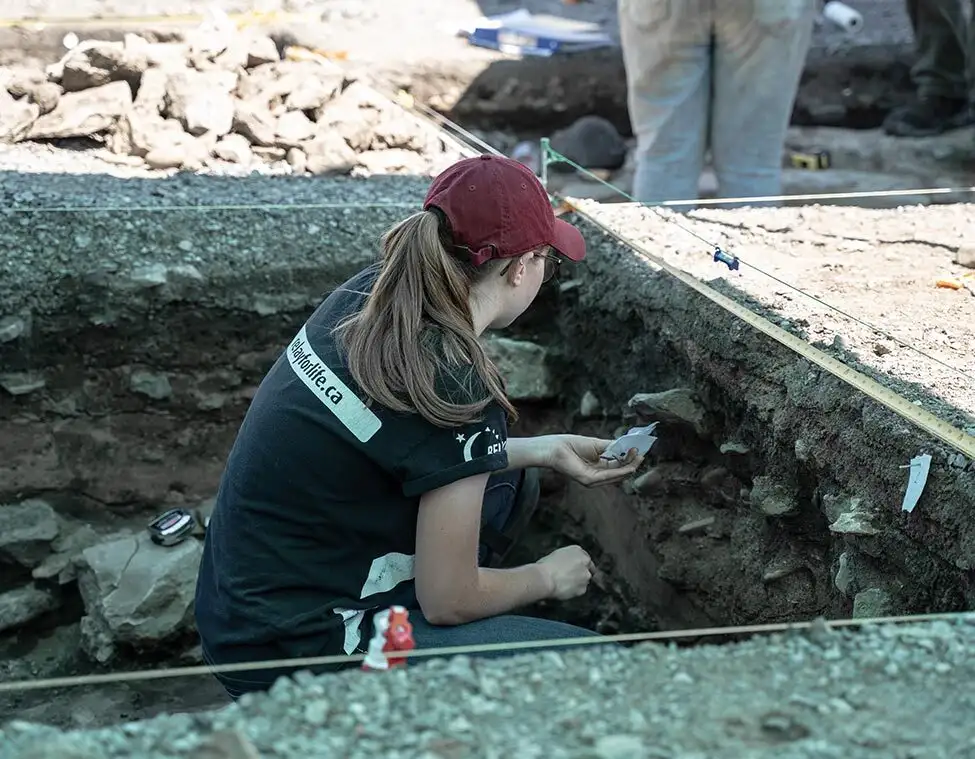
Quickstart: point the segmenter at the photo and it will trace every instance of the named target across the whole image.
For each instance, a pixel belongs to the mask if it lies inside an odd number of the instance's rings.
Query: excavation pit
[[[354,179],[223,178],[183,175],[163,180],[120,180],[107,176],[35,175],[30,194],[12,193],[0,220],[4,253],[0,267],[0,367],[0,501],[9,524],[0,543],[5,680],[196,662],[190,615],[196,545],[157,550],[142,539],[145,520],[166,507],[202,505],[213,496],[230,445],[256,385],[322,296],[373,259],[381,231],[418,206],[428,180],[408,177]],[[579,541],[598,556],[601,573],[588,597],[556,609],[548,604],[533,611],[614,632],[957,610],[972,607],[975,533],[970,514],[975,495],[971,462],[736,319],[585,220],[569,217],[581,226],[591,248],[587,263],[569,269],[509,335],[510,376],[523,416],[511,435],[565,430],[610,436],[637,422],[660,420],[658,443],[639,478],[625,487],[589,490],[546,478],[542,511],[518,558],[531,558],[560,542]],[[213,682],[182,681],[4,697],[3,714],[57,724],[99,724],[220,703],[221,692]],[[934,457],[923,497],[911,515],[899,511],[910,459],[923,451]],[[48,210],[72,196],[119,210]],[[748,300],[736,284],[718,283],[724,292]],[[951,421],[972,425],[972,418],[956,408]],[[912,398],[928,403],[931,395],[914,386]],[[226,209],[246,195],[249,209]],[[817,213],[854,214],[848,209],[817,209]]]

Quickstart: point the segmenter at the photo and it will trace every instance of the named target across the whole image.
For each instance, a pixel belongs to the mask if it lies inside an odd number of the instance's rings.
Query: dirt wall
[[[630,413],[632,422],[664,419],[648,473],[633,491],[595,503],[588,492],[572,488],[565,499],[565,509],[605,543],[621,545],[620,567],[638,593],[653,603],[652,584],[662,578],[717,624],[760,622],[807,617],[908,613],[969,608],[975,599],[975,530],[969,517],[975,500],[975,477],[951,452],[885,409],[722,311],[718,307],[595,231],[587,232],[592,250],[588,265],[578,268],[575,286],[565,289],[560,320],[567,372],[571,371],[577,398],[591,392],[610,413]],[[923,450],[934,457],[921,504],[910,515],[900,511],[908,473],[900,467]],[[637,544],[658,562],[657,578],[645,578],[647,568],[631,558]],[[655,394],[634,408],[627,404],[638,393]]]
[[[378,238],[408,208],[396,205],[352,212],[346,207],[315,209],[194,210],[186,204],[233,202],[375,202],[383,197],[384,182],[285,182],[181,176],[172,180],[121,180],[106,176],[34,175],[29,196],[14,189],[14,180],[0,184],[14,203],[0,217],[0,234],[5,252],[0,261],[0,303],[12,337],[0,344],[0,361],[6,392],[0,392],[0,502],[27,495],[71,490],[83,503],[114,510],[211,496],[223,458],[252,391],[280,349],[322,296],[375,257]],[[73,196],[108,205],[139,206],[141,211],[27,212],[28,207],[59,206],[58,199]],[[401,199],[421,191],[422,180],[398,184]]]

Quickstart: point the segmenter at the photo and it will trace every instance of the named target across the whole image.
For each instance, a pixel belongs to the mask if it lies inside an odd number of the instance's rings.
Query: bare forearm
[[[433,624],[448,625],[457,625],[507,613],[517,608],[532,604],[550,597],[553,591],[552,581],[543,568],[536,563],[509,569],[479,568],[476,587],[455,602],[451,610],[427,619]]]
[[[549,467],[550,445],[550,436],[537,436],[524,438],[508,438],[506,449],[508,460],[508,465],[505,471],[519,470],[534,467]]]

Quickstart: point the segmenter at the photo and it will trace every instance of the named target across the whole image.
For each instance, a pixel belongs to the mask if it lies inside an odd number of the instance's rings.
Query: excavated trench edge
[[[663,420],[657,445],[638,487],[587,489],[550,483],[537,527],[523,549],[534,552],[569,537],[597,551],[604,574],[588,598],[542,614],[579,621],[607,632],[838,617],[959,610],[972,607],[973,531],[964,516],[973,499],[971,479],[952,471],[938,445],[907,429],[893,416],[744,325],[732,325],[718,307],[637,259],[630,250],[578,219],[592,251],[588,262],[547,292],[513,335],[546,345],[550,372],[558,381],[558,402],[524,405],[524,419],[511,435],[563,429],[608,436],[638,420]],[[401,211],[394,209],[320,210],[302,216],[270,213],[249,225],[292,245],[272,266],[175,265],[179,251],[134,225],[113,230],[121,247],[139,240],[147,260],[163,261],[165,284],[147,284],[145,269],[93,260],[42,291],[20,299],[30,318],[30,337],[0,344],[0,364],[44,379],[44,388],[18,396],[0,395],[0,503],[42,496],[67,518],[118,528],[140,524],[163,504],[194,504],[213,495],[223,462],[253,389],[319,298],[371,258],[375,238]],[[232,247],[241,214],[171,214],[152,222],[203,242]],[[898,513],[903,474],[896,465],[916,454],[920,445],[935,456],[922,508],[912,516]],[[92,214],[79,214],[34,227],[33,245],[45,246],[44,232],[76,236],[105,230]],[[308,224],[340,230],[327,251],[303,241]],[[68,614],[78,614],[77,597],[69,585],[62,589]],[[637,394],[647,394],[640,414],[627,404]],[[329,184],[341,197],[347,180]],[[112,668],[132,665],[124,656]]]

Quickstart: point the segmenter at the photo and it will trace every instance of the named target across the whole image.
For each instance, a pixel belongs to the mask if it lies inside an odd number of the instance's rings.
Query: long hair
[[[453,253],[453,242],[447,219],[437,210],[418,212],[389,229],[381,239],[382,265],[376,282],[361,311],[348,317],[336,328],[347,356],[346,360],[351,376],[371,400],[391,410],[405,413],[416,412],[437,427],[454,427],[480,419],[486,407],[496,400],[513,420],[518,415],[506,395],[504,382],[497,368],[486,355],[474,327],[470,304],[472,285],[497,268],[492,262],[478,268]],[[463,382],[466,403],[456,403],[457,392],[438,393],[445,380]]]

